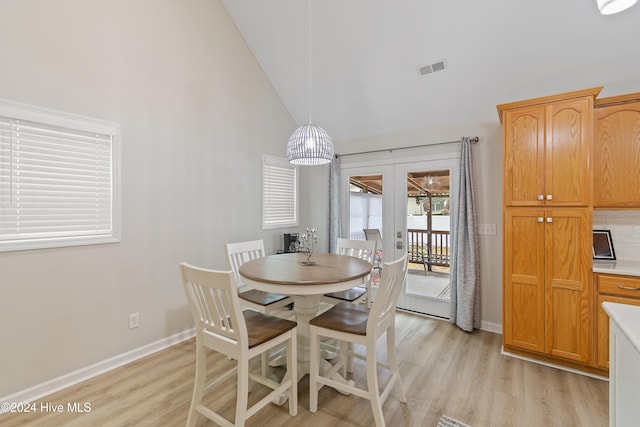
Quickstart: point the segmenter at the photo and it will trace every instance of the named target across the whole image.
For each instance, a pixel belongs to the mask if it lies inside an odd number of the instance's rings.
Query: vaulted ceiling
[[[339,141],[429,127],[498,120],[495,105],[502,103],[604,85],[600,97],[640,91],[640,3],[617,15],[603,16],[597,11],[596,0],[547,0],[525,1],[502,0],[223,0],[248,45],[298,125],[311,121],[324,127],[339,145]],[[418,67],[443,61],[447,67],[443,70],[421,76]]]

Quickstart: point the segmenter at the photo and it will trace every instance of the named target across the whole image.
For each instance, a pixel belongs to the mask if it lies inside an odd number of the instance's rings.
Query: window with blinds
[[[284,158],[263,155],[263,165],[262,169],[263,175],[262,214],[262,229],[269,229],[286,227],[298,225],[298,170],[296,166],[291,164]]]
[[[117,242],[119,238],[117,169],[119,125],[15,104],[0,102],[0,251],[6,251]]]

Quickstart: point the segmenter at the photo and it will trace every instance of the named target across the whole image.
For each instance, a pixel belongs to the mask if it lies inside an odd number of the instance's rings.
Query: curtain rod
[[[399,147],[394,148],[366,151],[350,153],[340,154],[335,154],[336,158],[347,156],[363,154],[375,153],[382,152],[392,152],[395,150],[399,150],[424,147],[441,145],[461,142],[461,140],[454,140],[456,141],[451,141],[420,145]],[[479,142],[479,137],[475,136],[476,137],[470,137],[470,142],[474,144]]]

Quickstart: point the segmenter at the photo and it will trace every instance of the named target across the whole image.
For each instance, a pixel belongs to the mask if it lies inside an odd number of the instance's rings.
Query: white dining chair
[[[230,268],[233,272],[238,288],[239,295],[242,305],[265,314],[269,314],[288,305],[293,303],[293,298],[289,296],[281,294],[256,290],[251,288],[244,284],[242,277],[239,273],[239,269],[245,262],[265,256],[263,239],[225,244]]]
[[[372,300],[372,274],[363,277],[363,283],[360,285],[347,290],[324,294],[322,297],[323,302],[333,305],[343,302],[347,302],[356,304],[363,303],[370,305]],[[373,270],[373,261],[375,256],[377,244],[376,240],[354,240],[338,238],[336,245],[336,253],[344,255],[352,256],[363,259],[371,264]],[[322,344],[325,349],[331,352],[335,352],[337,344],[336,340],[324,340]],[[342,374],[344,375],[348,372],[353,372],[353,361],[351,357],[348,357],[348,361],[343,370]],[[348,348],[351,352],[353,348],[353,343],[348,343]]]
[[[268,314],[279,315],[284,307],[293,303],[293,298],[282,294],[262,291],[250,288],[243,283],[242,277],[239,273],[239,269],[245,262],[265,256],[264,245],[263,240],[257,240],[229,243],[226,244],[226,249],[229,265],[234,275],[235,281],[238,286],[238,294],[240,298],[241,305],[245,307],[250,308],[264,314]],[[274,351],[273,354],[265,353],[261,355],[262,371],[262,375],[266,374],[269,361],[280,356],[280,351]]]
[[[198,416],[202,415],[222,426],[244,426],[246,420],[286,392],[289,400],[289,414],[294,417],[297,413],[297,326],[295,322],[268,315],[249,309],[242,310],[232,272],[208,270],[181,263],[180,268],[184,288],[193,316],[196,333],[196,370],[193,394],[187,422],[187,426],[195,426]],[[203,404],[204,391],[214,388],[235,374],[237,375],[237,394],[234,422],[229,420]],[[250,360],[254,357],[282,344],[286,345],[287,371],[281,382],[277,383],[273,379],[253,373],[250,369]],[[207,384],[207,350],[213,350],[237,361],[236,366]],[[249,380],[255,381],[273,390],[248,408]]]
[[[382,269],[381,264],[383,262],[382,257],[382,247],[383,243],[381,233],[379,229],[363,229],[364,234],[366,240],[371,240],[375,241],[377,245],[376,254],[374,261],[374,269],[377,269],[380,274]]]
[[[383,264],[381,284],[371,308],[361,304],[340,303],[310,321],[310,412],[317,412],[319,390],[326,385],[344,393],[348,393],[370,400],[376,427],[385,426],[382,405],[394,387],[400,402],[406,403],[406,397],[399,374],[395,350],[395,311],[398,298],[406,275],[408,258],[406,253],[401,259]],[[320,376],[320,337],[334,338],[343,342],[351,342],[365,347],[365,355],[351,352],[351,356],[366,361],[366,387],[360,388],[332,380],[330,376],[347,363],[347,348],[342,344],[338,362],[324,376]],[[388,364],[378,360],[376,352],[376,341],[386,333]],[[382,392],[379,392],[378,367],[386,368],[391,374]]]
[[[360,303],[365,302],[370,303],[371,299],[371,273],[363,278],[363,284],[347,290],[324,294],[322,300],[333,305],[342,302]],[[376,251],[376,241],[358,240],[354,240],[337,238],[336,253],[344,255],[352,256],[363,259],[369,262],[373,267],[373,263]]]

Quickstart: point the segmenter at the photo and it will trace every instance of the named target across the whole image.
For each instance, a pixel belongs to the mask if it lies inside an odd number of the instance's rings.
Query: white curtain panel
[[[368,193],[350,193],[350,228],[349,239],[356,240],[366,240],[363,229],[378,229],[382,232],[382,196]]]

